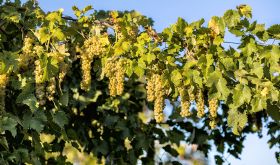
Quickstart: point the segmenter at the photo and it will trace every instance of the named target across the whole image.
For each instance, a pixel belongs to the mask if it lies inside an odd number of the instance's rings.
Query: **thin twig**
[[[240,44],[242,43],[234,42],[226,41],[222,43],[231,44]]]

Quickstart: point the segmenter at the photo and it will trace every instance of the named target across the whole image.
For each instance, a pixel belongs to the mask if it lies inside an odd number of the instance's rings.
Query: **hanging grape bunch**
[[[186,88],[182,87],[181,87],[177,90],[179,90],[179,93],[181,101],[181,110],[180,115],[183,117],[187,117],[191,115],[190,108],[190,101],[188,97],[188,94]]]
[[[216,99],[210,99],[209,101],[208,99],[209,106],[210,120],[211,120],[209,124],[212,129],[216,127],[216,121],[218,106],[218,100]]]
[[[126,60],[122,58],[120,59],[119,60],[116,56],[115,58],[108,59],[108,60],[106,63],[104,69],[103,67],[103,72],[105,75],[109,80],[109,93],[111,96],[122,95],[124,90],[125,71]]]
[[[197,99],[196,101],[197,111],[197,115],[199,118],[203,117],[204,113],[205,113],[204,110],[204,97],[203,93],[201,89],[199,89],[197,95],[196,94]]]
[[[44,74],[43,65],[40,59],[43,54],[44,50],[45,49],[41,46],[36,45],[34,48],[34,52],[37,56],[37,58],[34,63],[35,64],[35,68],[34,72],[35,76],[36,92],[36,96],[39,102],[39,105],[44,105],[46,102],[46,89],[45,85],[46,85],[44,81]]]
[[[102,55],[106,52],[107,49],[106,48],[109,43],[108,37],[105,33],[104,35],[99,35],[101,36],[94,35],[85,40],[84,43],[80,57],[81,59],[82,79],[81,84],[81,88],[86,91],[89,91],[91,86],[91,65],[93,61],[94,57],[98,57]]]

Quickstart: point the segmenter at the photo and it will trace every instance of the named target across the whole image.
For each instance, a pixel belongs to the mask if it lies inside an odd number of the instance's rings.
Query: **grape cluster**
[[[209,110],[211,118],[216,118],[217,116],[218,102],[218,100],[216,99],[211,99],[207,102],[209,102]]]
[[[195,96],[193,92],[193,90],[190,86],[190,88],[188,88],[188,91],[189,99],[192,103],[193,102],[195,101]]]
[[[149,78],[147,80],[147,84],[146,88],[147,92],[147,100],[151,102],[155,100],[155,90],[154,92],[155,88],[156,85],[154,81],[155,79],[155,74],[154,74]]]
[[[216,120],[215,120],[217,116],[218,102],[218,100],[216,99],[210,99],[209,101],[208,99],[209,105],[210,118],[211,120],[209,124],[212,130],[213,129],[216,127]]]
[[[8,78],[7,74],[0,74],[0,114],[3,110],[4,112],[5,106],[5,99],[6,93],[5,95],[6,87],[6,86],[8,82]]]
[[[126,61],[125,59],[120,59],[112,58],[108,60],[103,69],[105,76],[109,78],[109,92],[111,96],[122,95],[122,94],[124,90],[125,69]]]
[[[60,65],[59,71],[60,69],[58,77],[59,85],[60,86],[66,75],[68,70],[68,64],[64,62],[63,61]]]
[[[35,76],[36,91],[35,93],[40,105],[44,105],[46,103],[45,98],[46,95],[45,90],[45,83],[43,81],[43,76],[44,72],[40,62],[41,61],[37,59],[35,62],[35,72],[34,70]]]
[[[35,45],[33,48],[33,53],[38,56],[41,56],[44,52],[44,47],[39,45]]]
[[[81,88],[86,91],[89,91],[90,90],[91,80],[91,66],[92,60],[88,58],[89,57],[85,54],[81,55],[81,63],[82,75]]]
[[[201,89],[199,89],[197,94],[196,96],[197,100],[196,101],[197,111],[197,115],[199,118],[203,117],[204,113],[205,115],[204,108],[204,98],[203,93]]]
[[[93,62],[93,58],[96,57],[97,57],[105,53],[106,51],[106,47],[109,43],[108,37],[107,35],[103,35],[101,36],[93,36],[85,40],[84,44],[82,48],[81,57],[80,55],[81,60],[82,78],[81,87],[83,90],[88,91],[90,90],[91,80],[91,63]]]
[[[181,110],[180,115],[183,117],[187,117],[191,115],[190,108],[190,103],[189,99],[187,95],[187,90],[186,92],[185,88],[181,87],[180,89],[179,87],[179,91],[181,102]]]
[[[47,91],[47,97],[49,101],[53,101],[54,99],[54,95],[56,91],[56,81],[55,77],[53,77],[49,80],[48,85],[46,89],[47,89],[46,93]]]
[[[19,57],[19,66],[24,67],[28,67],[31,62],[34,58],[33,47],[34,40],[32,38],[28,37],[26,37],[23,42],[22,52]]]
[[[155,74],[155,80],[154,78],[155,84],[155,93],[154,110],[154,114],[156,122],[163,122],[164,118],[163,110],[164,108],[164,90],[161,76],[159,74]]]
[[[46,56],[51,57],[55,59],[59,62],[65,61],[64,60],[64,56],[60,53],[56,51],[53,51],[46,54],[48,55]]]

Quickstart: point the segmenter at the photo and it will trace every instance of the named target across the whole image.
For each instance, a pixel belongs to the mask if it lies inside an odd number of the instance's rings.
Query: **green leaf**
[[[175,71],[174,69],[171,73],[171,81],[176,85],[174,86],[179,86],[182,82],[182,76],[179,70],[177,68]]]
[[[15,137],[17,133],[16,125],[19,123],[15,122],[17,121],[9,117],[5,116],[2,117],[0,117],[0,132],[6,131],[10,131],[13,137]]]
[[[262,63],[261,65],[259,62],[255,62],[254,64],[253,62],[253,68],[251,69],[251,73],[255,74],[257,77],[261,79],[263,76],[264,75]]]
[[[72,6],[72,10],[73,10],[76,17],[80,17],[82,12],[79,10],[77,6]]]
[[[151,62],[154,62],[152,61],[156,59],[156,55],[151,53],[149,54],[147,54],[146,59],[149,65]]]
[[[248,5],[239,5],[241,6],[237,6],[237,8],[239,12],[242,16],[244,16],[248,18],[252,18],[252,8]]]
[[[239,84],[237,85],[236,86],[233,91],[233,100],[234,108],[237,108],[245,103],[248,103],[249,105],[252,96],[250,88],[246,85]]]
[[[229,10],[227,11],[226,11],[223,17],[225,24],[229,27],[233,27],[237,25],[240,21],[240,17],[239,13],[235,10]]]
[[[270,104],[270,102],[267,106],[267,112],[272,119],[279,123],[280,121],[280,113],[279,109],[280,109],[279,105],[275,104]]]
[[[68,106],[69,100],[69,94],[68,90],[64,92],[63,92],[60,97],[59,99],[59,103],[63,106]]]
[[[267,30],[269,34],[270,35],[276,38],[276,39],[280,39],[280,24],[277,24],[273,25],[267,29]]]
[[[185,20],[183,18],[179,17],[177,20],[176,25],[175,23],[176,27],[176,32],[180,34],[181,35],[185,34],[184,33],[185,28],[187,24]]]
[[[246,126],[248,119],[246,114],[245,113],[241,113],[239,112],[235,109],[231,109],[230,111],[229,109],[228,116],[228,124],[231,128],[232,126],[232,130],[235,135],[240,135],[240,133],[245,126]]]
[[[63,126],[66,125],[68,123],[68,119],[65,113],[66,112],[64,112],[60,110],[57,111],[57,112],[53,114],[53,119],[54,123],[55,123],[61,128],[65,127]]]
[[[227,100],[227,98],[230,93],[230,91],[227,86],[227,82],[226,79],[222,78],[220,78],[217,83],[216,86],[217,89],[220,94],[219,98],[217,99],[222,100]]]
[[[24,114],[22,123],[25,130],[26,129],[33,129],[37,131],[37,132],[41,132],[44,128],[44,122],[48,121],[47,120],[46,116],[45,115],[42,110],[38,110],[33,114],[29,112]]]
[[[224,42],[224,38],[220,36],[218,36],[214,38],[213,44],[216,45],[220,45]]]
[[[264,99],[260,94],[256,94],[258,95],[255,95],[251,102],[252,108],[253,109],[249,112],[255,112],[253,113],[261,111],[265,109],[266,109],[267,105],[266,99]]]
[[[39,40],[41,43],[42,44],[46,43],[49,39],[50,41],[51,35],[50,36],[49,32],[47,27],[40,27],[42,28],[38,29],[36,35]]]
[[[37,99],[34,94],[34,91],[35,89],[32,83],[30,82],[25,82],[21,85],[24,85],[20,88],[22,88],[22,92],[17,96],[16,103],[20,104],[24,104],[28,106],[32,112],[35,112],[39,107],[39,105],[37,103]]]
[[[4,149],[8,151],[9,150],[8,145],[8,143],[5,137],[1,137],[0,140],[0,144],[3,148],[4,146]]]
[[[145,70],[142,68],[138,66],[134,66],[133,70],[134,68],[134,72],[138,77],[142,77],[144,74]]]
[[[202,76],[201,76],[199,71],[195,70],[194,70],[190,73],[192,73],[192,78],[194,83],[195,82],[201,89],[203,86],[203,81]]]
[[[45,54],[40,60],[40,63],[42,67],[44,72],[43,76],[43,80],[46,81],[47,81],[51,78],[56,76],[58,73],[59,69],[58,62],[55,58],[49,57],[48,58]]]
[[[64,34],[60,28],[55,28],[57,29],[53,29],[52,32],[52,36],[56,38],[61,41],[65,39],[66,38]]]
[[[241,48],[242,51],[245,56],[249,56],[253,53],[255,53],[259,50],[258,49],[255,43],[254,39],[251,38],[249,43],[247,44],[246,45],[244,48]]]
[[[220,58],[221,63],[223,64],[226,70],[233,70],[235,65],[233,59],[234,58],[226,57],[222,57],[224,58]]]

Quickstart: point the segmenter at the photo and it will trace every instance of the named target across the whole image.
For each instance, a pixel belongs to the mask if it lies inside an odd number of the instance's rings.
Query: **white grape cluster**
[[[34,60],[34,56],[33,47],[34,41],[33,39],[29,37],[25,37],[24,41],[23,42],[22,52],[19,57],[19,66],[24,68],[28,67],[30,63]]]
[[[4,111],[5,109],[5,102],[6,90],[6,86],[8,82],[8,75],[6,74],[0,74],[0,113]]]
[[[189,98],[190,101],[193,102],[195,101],[195,96],[194,91],[190,86],[187,90]]]
[[[178,89],[181,101],[181,110],[180,115],[183,117],[187,117],[191,115],[190,108],[190,103],[186,89],[183,87],[181,87]]]
[[[38,99],[40,105],[44,105],[46,103],[45,96],[46,98],[45,83],[43,81],[43,77],[44,73],[41,63],[39,59],[38,59],[34,61],[35,65],[35,69],[34,71],[35,77],[36,91],[35,91],[37,99]]]
[[[84,44],[82,48],[81,57],[80,55],[81,61],[82,77],[81,88],[86,91],[88,91],[90,90],[91,82],[91,66],[94,57],[98,57],[104,54],[106,51],[109,44],[108,36],[105,34],[101,36],[92,36],[86,40],[85,40]]]
[[[53,77],[49,80],[48,84],[47,89],[46,87],[47,97],[49,101],[53,101],[54,99],[54,95],[56,91],[56,81],[55,77]]]
[[[211,120],[209,124],[212,129],[214,129],[216,126],[217,111],[218,109],[218,100],[216,99],[209,99],[208,101],[209,105],[209,109],[210,117]]]
[[[161,75],[157,74],[155,76],[155,85],[156,83],[155,89],[155,93],[154,110],[154,114],[156,122],[163,122],[164,120],[164,116],[163,112],[164,106],[164,89],[162,80]]]
[[[164,116],[163,112],[164,106],[164,93],[165,93],[162,79],[161,75],[157,74],[153,74],[149,79],[148,77],[146,89],[147,89],[147,100],[150,101],[154,101],[154,115],[156,122],[158,122],[159,123],[164,121]]]
[[[199,89],[196,95],[196,100],[197,98],[196,102],[197,110],[197,115],[199,118],[203,117],[205,113],[204,110],[204,98],[203,93],[201,89]]]
[[[59,85],[60,86],[64,79],[67,73],[68,69],[68,64],[64,62],[63,61],[60,65],[59,69],[59,73],[58,77]]]
[[[108,60],[103,69],[105,76],[109,78],[109,92],[111,96],[122,95],[124,90],[124,85],[125,73],[126,69],[125,71],[126,60],[124,59],[119,59],[113,58]]]
[[[147,80],[146,90],[147,92],[147,100],[151,102],[155,100],[155,87],[156,85],[154,79],[155,81],[155,74],[154,74],[149,78]]]

